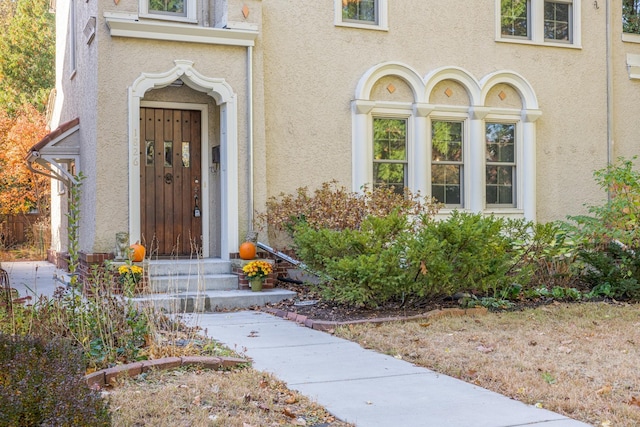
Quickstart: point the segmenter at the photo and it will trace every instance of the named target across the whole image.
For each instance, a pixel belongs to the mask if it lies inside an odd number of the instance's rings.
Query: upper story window
[[[640,34],[640,0],[622,0],[622,18],[623,32],[625,33]]]
[[[352,21],[376,24],[377,22],[377,0],[343,0],[342,5],[342,17],[343,21]]]
[[[149,13],[155,13],[166,14],[178,16],[186,16],[185,0],[149,0]]]
[[[140,0],[140,17],[185,22],[197,22],[196,9],[196,0]]]
[[[501,41],[521,43],[579,47],[580,43],[580,0],[501,0],[496,3],[499,20],[497,39]]]
[[[335,4],[335,25],[368,29],[387,30],[387,0],[334,0]]]

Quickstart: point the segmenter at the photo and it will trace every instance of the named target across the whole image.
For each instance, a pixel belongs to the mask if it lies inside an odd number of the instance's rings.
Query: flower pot
[[[260,292],[262,291],[264,279],[262,278],[252,278],[249,280],[251,289],[254,292]]]

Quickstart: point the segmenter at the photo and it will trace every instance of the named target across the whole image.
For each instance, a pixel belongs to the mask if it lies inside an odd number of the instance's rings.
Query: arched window
[[[494,73],[479,81],[460,68],[448,67],[436,70],[421,78],[410,68],[400,63],[384,63],[369,70],[360,81],[353,105],[353,186],[355,191],[371,185],[391,185],[398,190],[405,186],[414,192],[434,197],[444,205],[443,215],[455,209],[535,219],[535,121],[540,115],[535,95],[524,78],[515,73],[506,71]]]

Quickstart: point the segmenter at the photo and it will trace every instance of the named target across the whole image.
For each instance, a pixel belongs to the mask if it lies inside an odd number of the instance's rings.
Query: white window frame
[[[485,212],[497,212],[514,211],[519,212],[523,210],[522,193],[523,195],[523,174],[522,167],[524,159],[522,146],[524,142],[523,135],[522,119],[520,115],[498,114],[490,114],[485,117],[483,124],[482,153],[483,151],[482,163],[483,181],[483,202]],[[487,186],[486,177],[486,171],[487,163],[485,154],[486,146],[486,127],[487,123],[496,123],[501,124],[514,125],[515,138],[514,139],[514,167],[515,169],[513,189],[513,205],[501,204],[487,204],[486,199],[486,190]]]
[[[581,0],[552,0],[556,3],[565,3],[571,5],[570,27],[571,41],[566,41],[544,39],[544,12],[545,0],[528,0],[530,3],[530,9],[528,18],[529,38],[517,37],[511,37],[502,35],[501,26],[501,4],[502,0],[496,0],[495,5],[496,29],[496,41],[510,43],[538,45],[571,48],[581,48]]]
[[[342,14],[342,0],[334,0],[335,26],[347,27],[374,30],[388,31],[388,0],[376,0],[377,4],[377,23],[372,23],[364,22],[360,23],[355,21],[343,21]]]
[[[375,186],[376,184],[374,180],[373,171],[375,163],[400,164],[404,164],[406,169],[404,179],[404,187],[409,187],[411,169],[416,166],[412,166],[411,162],[413,151],[410,147],[414,138],[412,131],[413,121],[411,115],[399,113],[396,111],[391,110],[384,113],[380,110],[376,110],[371,117],[371,169],[370,173],[371,177],[370,182]],[[386,161],[377,161],[374,157],[374,121],[378,119],[404,120],[406,124],[405,145],[405,158],[404,162],[390,160]]]
[[[184,16],[167,13],[155,13],[149,10],[149,0],[139,0],[139,17],[152,19],[172,21],[178,22],[197,23],[197,0],[184,0],[186,12]]]
[[[428,182],[426,186],[428,190],[428,195],[432,196],[432,143],[432,131],[433,121],[462,122],[462,148],[463,152],[462,165],[461,196],[461,201],[460,205],[446,205],[441,211],[448,212],[458,209],[467,209],[470,205],[470,197],[471,193],[470,188],[471,170],[470,163],[472,160],[470,156],[471,146],[471,131],[469,117],[466,113],[445,112],[435,109],[429,116],[429,121],[427,129],[427,140],[423,142],[428,145],[428,158],[426,159],[428,171],[427,176]]]

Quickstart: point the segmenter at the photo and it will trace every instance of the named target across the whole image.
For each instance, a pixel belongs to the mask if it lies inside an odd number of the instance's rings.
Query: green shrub
[[[399,209],[383,217],[368,216],[358,229],[332,230],[325,228],[317,230],[304,222],[294,229],[294,239],[299,256],[305,264],[331,278],[322,284],[322,297],[352,305],[374,307],[392,301],[417,301],[428,298],[449,296],[462,291],[497,294],[501,290],[515,287],[514,283],[527,282],[530,271],[520,266],[521,258],[514,244],[514,235],[523,235],[528,224],[524,222],[515,222],[489,216],[456,212],[446,219],[435,221],[425,215],[414,222]]]
[[[608,192],[609,197],[604,204],[589,207],[590,215],[572,216],[564,226],[578,244],[577,258],[583,263],[582,269],[585,280],[592,286],[591,296],[603,296],[636,300],[640,298],[640,172],[634,169],[633,161],[619,158],[617,162],[595,172],[594,176],[599,186]]]
[[[410,229],[407,217],[396,211],[385,217],[370,216],[363,220],[359,229],[332,230],[327,228],[317,230],[304,222],[295,227],[294,240],[300,257],[311,268],[321,272],[333,279],[324,282],[322,289],[323,297],[352,305],[374,307],[402,295],[407,287],[407,271],[400,262],[404,257],[404,250],[399,237]]]
[[[494,293],[518,280],[508,274],[513,269],[515,253],[512,248],[512,239],[509,235],[506,220],[496,217],[454,211],[447,219],[430,223],[418,230],[416,235],[407,240],[407,253],[408,267],[415,276],[414,290],[417,295],[431,297],[435,296],[450,295],[460,291],[472,291],[483,294],[490,291]]]
[[[83,378],[84,368],[81,355],[67,340],[60,340],[46,342],[36,337],[23,337],[0,334],[0,426],[110,426],[110,419],[106,402],[102,400],[98,393],[89,389]]]
[[[581,264],[577,256],[578,248],[574,239],[568,235],[562,222],[552,222],[544,224],[525,223],[520,221],[515,221],[519,226],[519,231],[513,234],[514,240],[514,247],[519,256],[518,266],[521,271],[530,275],[530,279],[521,282],[524,286],[523,293],[542,287],[549,288],[560,287],[565,288],[584,287],[583,279],[580,272]]]
[[[584,249],[580,251],[580,256],[588,266],[585,270],[584,275],[585,279],[592,287],[591,297],[610,297],[629,300],[640,300],[640,253],[632,250],[627,249],[616,242],[611,242],[607,245],[593,250]]]

